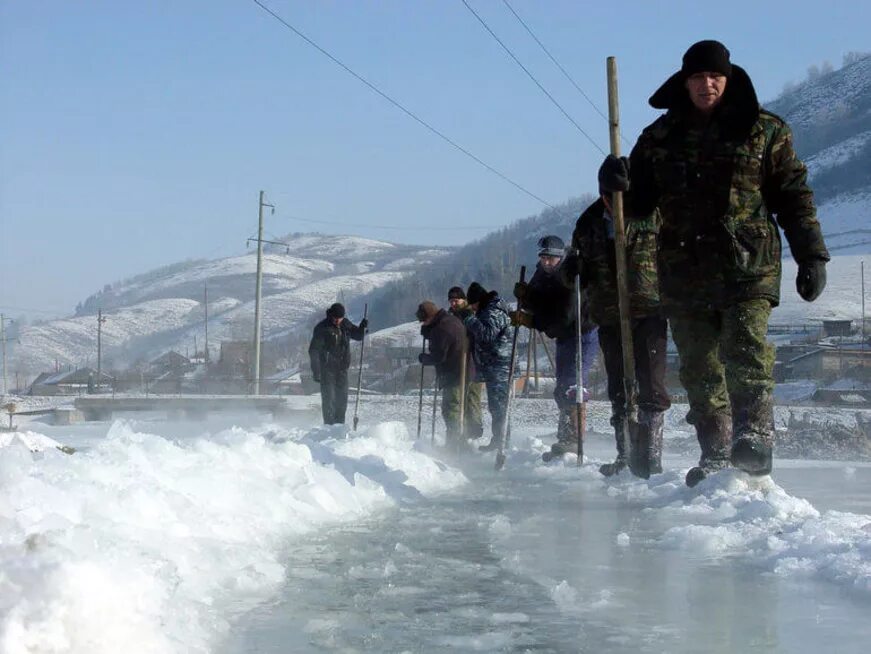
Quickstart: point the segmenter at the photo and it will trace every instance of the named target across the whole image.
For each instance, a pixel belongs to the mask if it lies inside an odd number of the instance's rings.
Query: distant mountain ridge
[[[80,303],[73,317],[23,327],[11,349],[10,368],[26,377],[61,366],[94,366],[97,354],[97,310],[102,310],[103,365],[106,369],[126,367],[137,361],[148,360],[172,348],[182,353],[203,349],[206,317],[205,291],[208,286],[208,324],[211,358],[217,357],[221,340],[252,340],[253,328],[256,256],[253,250],[247,254],[219,259],[188,261],[166,266],[112,284]],[[288,361],[299,357],[298,345],[329,304],[343,300],[352,311],[363,304],[356,300],[376,289],[413,273],[418,267],[432,265],[451,252],[451,248],[403,245],[352,236],[331,236],[315,234],[292,234],[282,239],[288,246],[266,248],[263,260],[262,338],[287,343]]]

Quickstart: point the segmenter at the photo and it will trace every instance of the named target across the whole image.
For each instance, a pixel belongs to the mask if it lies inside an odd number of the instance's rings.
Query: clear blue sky
[[[224,256],[244,251],[245,239],[256,232],[258,190],[264,189],[278,211],[267,219],[267,232],[276,236],[295,230],[349,233],[410,243],[461,244],[545,208],[438,139],[320,54],[249,0],[61,1],[0,0],[0,310],[8,314],[67,314],[77,302],[109,282],[186,258]],[[459,0],[304,1],[264,0],[273,10],[349,66],[471,152],[551,204],[593,190],[600,154],[534,85]],[[645,100],[677,66],[685,47],[702,38],[720,38],[752,76],[761,99],[774,99],[786,82],[803,78],[809,65],[828,60],[838,68],[845,51],[871,49],[869,2],[572,2],[508,0],[535,33],[603,111],[606,104],[605,57],[618,56],[623,128],[630,142],[656,115]],[[500,0],[468,1],[599,146],[607,150],[607,124],[566,81]],[[345,226],[299,222],[292,217],[341,223]]]

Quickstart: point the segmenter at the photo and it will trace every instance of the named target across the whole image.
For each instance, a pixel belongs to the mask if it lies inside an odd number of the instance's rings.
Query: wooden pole
[[[624,451],[630,456],[629,426],[636,418],[634,349],[632,335],[627,277],[626,242],[622,192],[612,193],[611,199],[615,236],[616,274],[617,281],[621,339],[623,359],[623,379],[625,395],[626,421],[623,432],[624,442]],[[617,68],[616,57],[607,57],[607,75],[610,147],[612,155],[620,157],[620,136]]]
[[[464,330],[462,345],[460,368],[460,399],[459,422],[459,434],[460,444],[464,441],[466,436],[465,429],[466,390],[467,382],[468,337],[464,326]],[[461,448],[458,442],[458,451]]]
[[[365,329],[364,329],[360,344],[360,353],[358,373],[357,386],[353,422],[353,431],[356,431],[358,424],[358,412],[360,401],[362,381],[363,362],[365,341]],[[364,306],[363,320],[368,322],[368,305],[367,302]]]

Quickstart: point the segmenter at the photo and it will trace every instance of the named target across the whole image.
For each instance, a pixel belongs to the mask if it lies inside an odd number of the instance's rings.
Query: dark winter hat
[[[454,286],[449,289],[448,294],[448,299],[466,299],[466,295],[462,288],[458,286]]]
[[[327,317],[335,319],[340,318],[344,318],[346,314],[344,306],[340,303],[333,303],[327,310]]]
[[[684,107],[689,104],[685,83],[688,76],[697,72],[719,72],[729,77],[729,83],[724,101],[730,97],[741,106],[743,118],[740,122],[746,127],[746,123],[752,124],[758,118],[759,104],[751,79],[743,68],[731,62],[729,50],[719,41],[705,40],[694,44],[684,54],[682,67],[664,82],[649,99],[649,104],[655,109],[670,109]]]
[[[683,56],[681,73],[684,78],[699,72],[711,72],[720,73],[728,78],[732,76],[732,66],[730,60],[730,51],[721,43],[714,40],[703,40],[692,45]]]
[[[418,321],[424,322],[430,319],[438,313],[439,309],[436,304],[428,300],[421,303],[418,307],[415,315]]]
[[[548,235],[540,238],[537,244],[539,249],[538,256],[550,256],[563,257],[565,253],[565,245],[563,240],[557,236],[553,235]]]
[[[467,301],[471,304],[475,304],[479,302],[487,295],[487,291],[482,285],[477,282],[472,282],[468,288],[466,293]]]

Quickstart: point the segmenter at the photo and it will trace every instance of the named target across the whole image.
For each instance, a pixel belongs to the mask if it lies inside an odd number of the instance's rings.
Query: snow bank
[[[134,430],[128,423],[116,422],[96,448],[70,456],[48,447],[50,439],[31,433],[3,439],[0,471],[0,649],[8,654],[54,652],[206,652],[226,633],[231,618],[274,593],[283,582],[282,552],[295,537],[334,522],[354,519],[395,501],[461,485],[466,477],[416,450],[403,424],[378,424],[350,441],[339,428],[297,429],[268,426],[252,430],[233,428],[211,436],[177,441]]]
[[[683,475],[673,472],[657,475],[647,482],[626,479],[606,484],[610,494],[647,505],[644,511],[657,511],[660,518],[677,522],[659,537],[660,546],[679,549],[691,555],[712,558],[740,557],[777,575],[797,575],[824,579],[871,597],[871,516],[832,511],[820,512],[806,500],[791,496],[769,477],[753,478],[736,470],[726,470],[705,480],[693,490],[683,485]]]

